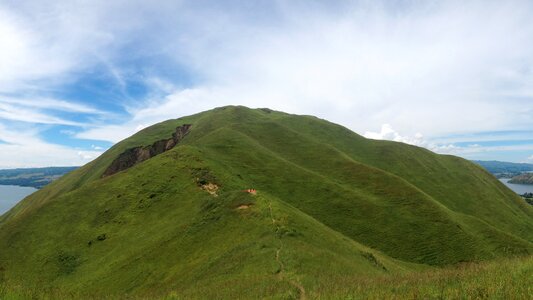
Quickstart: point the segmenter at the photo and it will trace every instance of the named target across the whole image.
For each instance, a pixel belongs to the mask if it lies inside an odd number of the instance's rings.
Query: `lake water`
[[[499,180],[512,190],[517,193],[520,194],[529,193],[533,193],[533,185],[519,184],[515,184],[509,183],[507,182],[511,179],[507,178],[501,178]]]
[[[30,187],[25,187],[6,185],[0,185],[0,215],[6,212],[24,198],[37,190],[37,189]]]

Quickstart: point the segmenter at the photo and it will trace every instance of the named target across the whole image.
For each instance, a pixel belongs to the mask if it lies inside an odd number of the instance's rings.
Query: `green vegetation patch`
[[[493,269],[471,267],[455,276],[456,265],[493,260],[533,253],[533,208],[481,167],[458,157],[435,154],[425,149],[394,142],[368,140],[341,126],[310,116],[296,116],[270,110],[239,107],[223,107],[199,114],[154,125],[117,144],[97,159],[61,178],[28,197],[0,218],[0,264],[5,297],[66,298],[255,298],[390,298],[395,294],[422,298],[455,297],[460,289],[467,291],[466,297],[484,296],[487,291],[506,296],[511,291],[500,285],[485,289],[502,281],[499,272],[476,283],[474,273]],[[151,145],[170,136],[183,124],[192,124],[187,135],[174,147],[112,175],[102,176],[117,157],[126,150]],[[508,266],[527,265],[521,272],[530,275],[530,260],[518,260]],[[516,287],[517,296],[528,290]]]

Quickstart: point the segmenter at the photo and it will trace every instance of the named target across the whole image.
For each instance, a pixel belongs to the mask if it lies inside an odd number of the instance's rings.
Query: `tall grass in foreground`
[[[533,299],[533,256],[514,259],[502,259],[489,262],[465,264],[456,266],[411,273],[397,276],[393,275],[361,277],[331,276],[306,280],[307,299]],[[299,292],[286,282],[267,280],[263,284],[258,282],[252,283],[243,278],[241,282],[229,282],[222,281],[204,286],[192,287],[181,292],[171,292],[162,296],[158,290],[141,296],[123,295],[94,295],[89,291],[69,292],[58,289],[35,288],[31,289],[5,284],[0,284],[0,299],[136,299],[299,299]]]
[[[369,277],[365,278],[331,277],[324,278],[318,282],[315,287],[310,287],[312,298],[321,299],[533,299],[533,256],[523,258],[505,259],[490,262],[466,264],[450,267],[419,272],[396,276]]]

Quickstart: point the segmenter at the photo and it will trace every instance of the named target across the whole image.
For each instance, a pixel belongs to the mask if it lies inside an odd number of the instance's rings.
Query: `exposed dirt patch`
[[[154,142],[152,145],[144,147],[137,147],[128,149],[119,155],[111,164],[102,175],[102,177],[109,176],[132,167],[137,164],[153,157],[169,150],[176,146],[189,132],[192,125],[190,124],[186,124],[176,128],[176,130],[169,139],[165,139]]]
[[[244,191],[252,195],[257,195],[257,190],[253,189],[248,189]]]
[[[240,205],[235,209],[240,210],[245,210],[251,208],[252,204],[243,204],[241,205]]]
[[[219,188],[218,185],[217,185],[213,183],[206,183],[201,186],[202,188],[203,189],[212,195],[216,197],[217,195],[218,197],[217,192]]]

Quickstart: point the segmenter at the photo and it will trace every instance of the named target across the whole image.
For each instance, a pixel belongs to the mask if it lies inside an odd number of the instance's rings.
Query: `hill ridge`
[[[115,145],[96,160],[74,171],[27,198],[0,219],[0,266],[10,281],[26,285],[33,283],[75,291],[92,288],[107,293],[130,293],[140,295],[174,290],[186,293],[215,287],[232,295],[226,286],[236,286],[263,295],[270,290],[290,298],[312,295],[315,281],[343,275],[397,274],[438,266],[533,253],[533,210],[484,170],[465,160],[435,154],[425,149],[391,142],[368,140],[343,127],[314,117],[291,115],[276,111],[229,106],[156,124]],[[102,176],[127,149],[145,148],[155,144],[164,151],[109,176]],[[187,124],[187,133],[172,147],[167,150],[168,137]],[[210,184],[217,186],[216,197],[204,188]],[[257,197],[242,191],[249,188],[258,189]],[[284,280],[280,280],[278,259],[283,265]],[[15,259],[22,249],[26,252],[25,260]],[[280,251],[278,241],[284,244]]]

